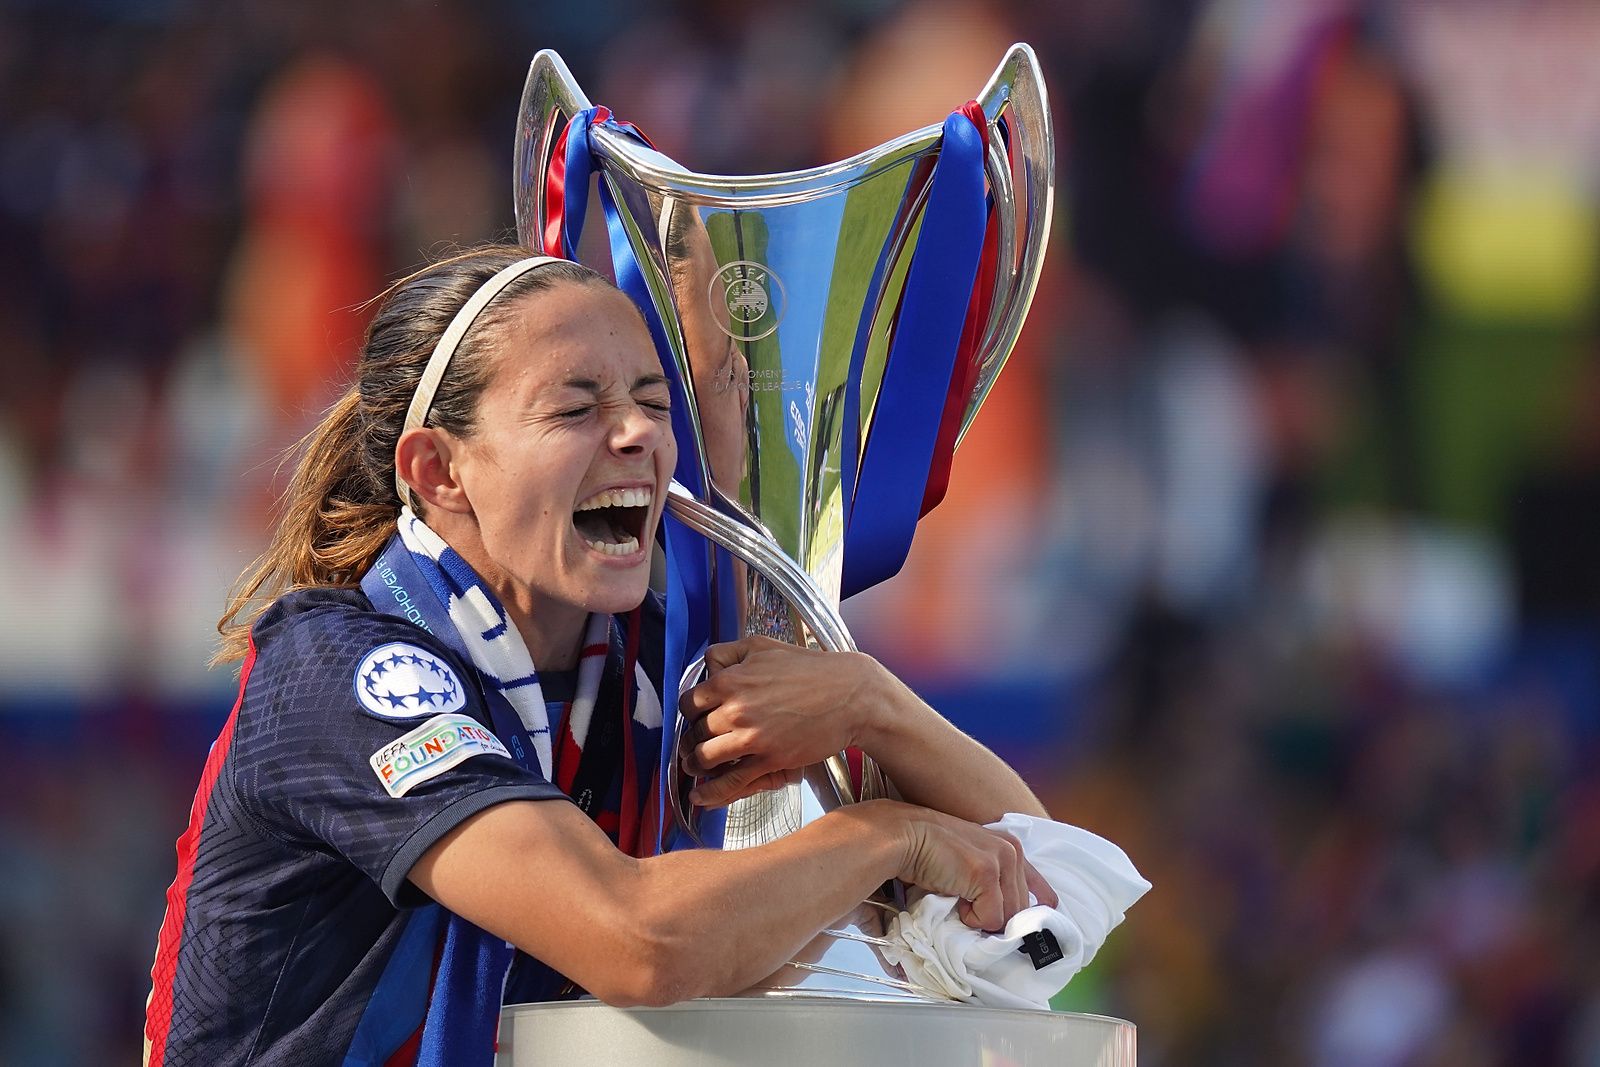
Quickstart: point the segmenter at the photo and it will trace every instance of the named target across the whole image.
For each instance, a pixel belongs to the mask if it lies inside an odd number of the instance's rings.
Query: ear
[[[429,427],[421,427],[405,432],[397,443],[395,456],[396,468],[402,478],[429,508],[465,514],[471,513],[471,505],[459,480],[452,458],[452,449],[458,443],[443,431]]]

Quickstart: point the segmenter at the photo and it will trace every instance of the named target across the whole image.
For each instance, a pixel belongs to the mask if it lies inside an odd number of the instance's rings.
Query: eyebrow
[[[576,378],[562,382],[564,388],[573,388],[594,393],[602,392],[602,385],[594,379]],[[669,385],[668,379],[663,374],[651,374],[642,376],[635,380],[630,388],[631,391],[658,385]]]

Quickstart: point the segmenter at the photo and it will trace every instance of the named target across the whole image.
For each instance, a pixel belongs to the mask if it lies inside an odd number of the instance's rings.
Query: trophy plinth
[[[596,1064],[648,1063],[654,1067],[717,1067],[756,1064],[766,1067],[991,1067],[1136,1067],[1136,1031],[1131,1023],[1107,1017],[1067,1013],[1010,1011],[958,1005],[877,1003],[863,1000],[706,1000],[664,1008],[614,1008],[596,1001],[517,1005],[506,1008],[501,1021],[497,1067],[591,1067]]]

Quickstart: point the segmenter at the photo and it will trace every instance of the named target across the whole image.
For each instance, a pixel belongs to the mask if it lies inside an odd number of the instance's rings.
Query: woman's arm
[[[949,723],[874,659],[862,653],[833,653],[801,648],[764,637],[749,637],[707,650],[708,680],[685,695],[680,707],[694,721],[681,749],[685,771],[709,779],[695,787],[694,800],[706,806],[718,806],[783,782],[787,771],[814,763],[846,747],[857,746],[874,758],[907,801],[978,823],[996,822],[1007,811],[1049,817],[1042,806],[1019,776],[996,755]]]
[[[769,845],[735,851],[691,850],[638,861],[625,855],[575,806],[557,801],[519,801],[499,804],[469,818],[426,852],[409,874],[412,882],[445,907],[540,959],[609,1004],[667,1004],[698,996],[735,994],[775,971],[820,931],[892,877],[970,901],[961,914],[970,925],[996,930],[1027,903],[1028,890],[1047,895],[1050,889],[1027,868],[1016,840],[944,815],[892,801],[875,801],[838,810]]]

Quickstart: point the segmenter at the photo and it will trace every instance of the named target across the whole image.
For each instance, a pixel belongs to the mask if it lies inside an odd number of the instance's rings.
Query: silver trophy
[[[929,200],[945,127],[931,125],[833,165],[782,174],[725,176],[693,174],[613,122],[588,125],[589,152],[604,191],[614,252],[623,233],[688,401],[688,423],[703,489],[698,495],[675,483],[669,503],[672,516],[725,550],[708,564],[720,636],[754,633],[837,651],[856,647],[839,613],[851,487],[877,419],[899,400],[884,376]],[[1053,135],[1044,84],[1033,49],[1020,43],[1011,48],[967,115],[981,131],[983,186],[993,210],[988,245],[995,282],[958,385],[956,441],[965,433],[1017,340],[1040,276],[1055,196]],[[592,106],[558,55],[546,49],[534,58],[522,100],[515,155],[517,223],[522,243],[547,249],[571,203],[559,182],[568,121]],[[752,994],[934,1000],[878,953],[894,899],[869,900],[754,990]],[[805,771],[799,782],[731,804],[721,828],[721,847],[741,848],[774,840],[840,804],[889,794],[889,786],[868,759],[852,768],[844,753]],[[696,833],[708,815],[681,807],[676,814],[687,833]],[[682,678],[684,689],[699,680],[693,669]]]

